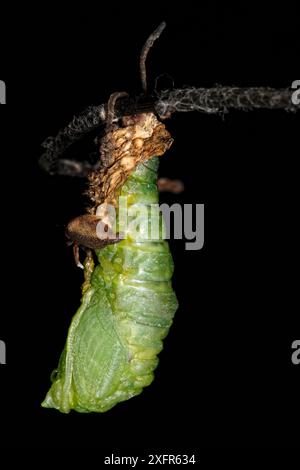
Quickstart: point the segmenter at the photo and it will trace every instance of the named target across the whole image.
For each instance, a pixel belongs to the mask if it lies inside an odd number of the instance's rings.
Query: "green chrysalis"
[[[139,394],[143,388],[151,383],[154,377],[153,372],[158,363],[157,355],[163,348],[162,340],[167,334],[177,307],[177,300],[171,285],[173,263],[168,244],[161,236],[156,240],[131,237],[130,228],[121,242],[107,246],[101,250],[95,250],[99,263],[95,266],[86,266],[91,272],[90,280],[84,284],[83,295],[81,305],[73,319],[69,329],[67,341],[59,362],[58,368],[53,377],[53,383],[42,405],[46,408],[55,408],[64,413],[68,413],[72,409],[81,412],[105,412],[118,403]],[[158,202],[157,176],[158,158],[152,158],[145,163],[140,163],[122,186],[120,195],[127,198],[129,207],[140,203],[147,207]],[[139,216],[139,224],[149,225],[147,218]],[[160,225],[164,223],[160,215]]]

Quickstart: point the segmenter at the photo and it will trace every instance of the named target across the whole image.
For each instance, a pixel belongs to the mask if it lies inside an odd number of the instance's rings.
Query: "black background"
[[[57,364],[71,318],[79,303],[82,272],[74,266],[71,249],[65,245],[64,226],[73,217],[83,213],[86,202],[82,196],[86,182],[59,176],[49,176],[39,169],[37,163],[41,150],[40,144],[88,105],[105,102],[115,90],[140,92],[138,58],[141,47],[149,33],[163,20],[167,20],[167,28],[149,56],[148,69],[151,88],[157,75],[168,72],[176,85],[213,86],[216,82],[224,85],[289,87],[299,76],[299,19],[292,4],[268,12],[254,6],[226,7],[192,6],[188,3],[166,7],[147,3],[136,6],[71,5],[66,12],[62,7],[19,7],[1,20],[1,77],[7,84],[7,105],[0,107],[1,126],[2,268],[0,338],[7,343],[7,366],[0,366],[0,445],[12,447],[96,447],[101,455],[112,450],[127,455],[138,449],[197,453],[202,448],[295,447],[299,437],[299,367],[291,363],[291,343],[299,337],[299,306],[296,298],[298,270],[297,221],[299,212],[296,162],[299,155],[299,117],[282,111],[233,112],[223,117],[195,113],[176,115],[166,124],[176,142],[161,161],[161,175],[183,179],[187,190],[180,196],[163,195],[162,202],[205,203],[205,244],[201,251],[185,251],[184,241],[170,241],[175,263],[174,285],[180,305],[160,359],[155,380],[140,396],[118,405],[108,413],[83,415],[73,412],[68,415],[39,408],[50,383],[49,374]]]

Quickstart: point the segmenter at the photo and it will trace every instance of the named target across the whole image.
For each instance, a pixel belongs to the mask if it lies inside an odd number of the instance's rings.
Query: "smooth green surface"
[[[55,408],[67,414],[71,409],[81,412],[104,412],[120,402],[140,393],[144,387],[150,384],[154,378],[153,371],[158,363],[157,355],[163,347],[162,340],[167,334],[177,307],[177,300],[170,281],[173,271],[173,263],[167,242],[162,239],[152,240],[144,238],[149,224],[148,215],[140,216],[138,222],[134,214],[129,220],[134,224],[125,231],[126,237],[120,243],[108,246],[102,250],[96,252],[99,262],[93,271],[89,288],[85,290],[80,307],[73,319],[69,329],[67,341],[52,385],[42,405],[47,408]],[[122,187],[121,196],[127,196],[129,207],[158,203],[158,193],[156,184],[158,163],[158,158],[153,158],[144,165],[140,165]],[[137,236],[131,228],[137,224],[141,230]]]

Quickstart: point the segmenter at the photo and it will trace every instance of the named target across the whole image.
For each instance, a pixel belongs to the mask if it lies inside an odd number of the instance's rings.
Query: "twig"
[[[159,178],[157,181],[157,185],[159,192],[168,192],[176,194],[178,194],[184,191],[184,183],[180,180],[176,179],[172,179],[164,177],[163,178]]]
[[[293,112],[299,111],[300,107],[292,103],[292,89],[277,89],[266,87],[245,88],[216,86],[212,88],[192,88],[165,90],[156,96],[139,96],[135,97],[123,96],[119,97],[114,106],[114,113],[117,118],[123,116],[149,112],[155,112],[162,117],[169,117],[176,112],[184,112],[197,111],[212,114],[223,114],[232,109],[243,111],[248,111],[256,109],[280,109]],[[97,106],[90,106],[78,116],[73,118],[71,122],[54,137],[48,137],[42,145],[47,150],[40,158],[40,166],[51,174],[65,174],[75,176],[79,176],[89,170],[89,163],[81,162],[72,166],[72,161],[64,160],[60,163],[60,158],[70,146],[79,140],[88,133],[100,127],[103,123],[107,123],[107,106],[102,104]],[[90,166],[91,171],[94,166]]]
[[[297,107],[292,102],[292,91],[288,89],[277,89],[266,87],[253,87],[249,88],[229,87],[216,86],[212,88],[190,88],[167,90],[161,92],[158,100],[155,104],[156,112],[160,115],[170,115],[175,112],[183,112],[198,111],[208,113],[225,113],[232,109],[236,109],[242,111],[248,111],[256,109],[282,109],[286,111],[296,111]]]
[[[106,125],[108,130],[111,125],[116,117],[115,112],[116,104],[119,99],[123,97],[128,96],[128,92],[114,92],[110,97],[107,104],[107,112]]]
[[[152,34],[150,35],[142,49],[140,57],[140,73],[142,85],[142,88],[145,94],[147,93],[147,84],[146,65],[146,61],[148,54],[154,43],[160,36],[162,32],[165,28],[167,23],[163,22],[162,22]]]

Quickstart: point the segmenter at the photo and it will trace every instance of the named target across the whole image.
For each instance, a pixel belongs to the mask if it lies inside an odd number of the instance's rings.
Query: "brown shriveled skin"
[[[97,206],[105,202],[115,205],[118,190],[134,170],[138,164],[146,161],[151,157],[163,155],[172,144],[173,140],[163,124],[157,120],[154,114],[148,113],[123,118],[121,127],[114,127],[106,133],[101,142],[100,152],[101,156],[101,168],[89,175],[89,188],[87,193],[93,203],[92,214]]]
[[[97,225],[101,219],[94,215],[86,214],[75,218],[71,220],[68,224],[66,230],[66,236],[73,242],[88,248],[94,249],[99,248],[104,248],[106,245],[115,243],[121,240],[118,238],[106,238],[100,239],[97,235],[96,229]]]
[[[107,245],[115,243],[122,239],[116,233],[116,237],[98,238],[96,230],[97,224],[101,219],[94,214],[100,204],[107,203],[116,206],[118,191],[139,163],[145,162],[151,157],[163,155],[172,144],[173,140],[163,124],[159,122],[154,114],[148,113],[122,118],[121,126],[113,125],[101,140],[100,152],[101,160],[101,168],[89,174],[89,188],[87,193],[93,204],[90,210],[90,214],[86,214],[73,219],[68,225],[66,231],[67,237],[77,244],[90,248],[103,248]]]

